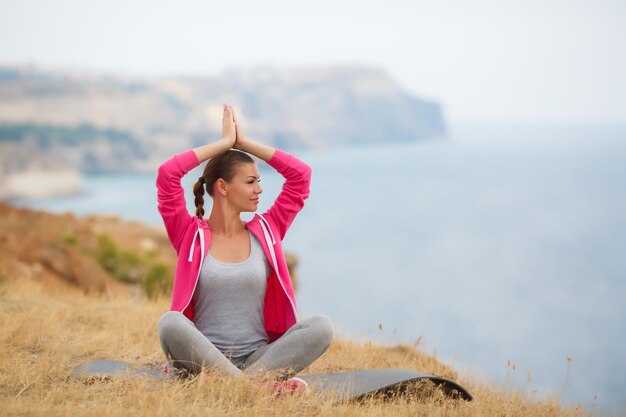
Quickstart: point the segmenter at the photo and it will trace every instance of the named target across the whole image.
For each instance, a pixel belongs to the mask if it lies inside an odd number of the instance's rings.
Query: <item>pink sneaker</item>
[[[285,381],[279,382],[266,382],[258,384],[259,388],[268,390],[273,391],[275,397],[280,397],[287,394],[288,395],[300,393],[304,393],[308,391],[308,384],[303,380],[297,377],[293,377]]]

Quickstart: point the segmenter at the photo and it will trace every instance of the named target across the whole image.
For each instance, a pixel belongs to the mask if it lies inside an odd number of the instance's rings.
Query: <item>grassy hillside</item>
[[[160,416],[230,415],[377,416],[584,416],[580,409],[561,407],[557,400],[538,402],[480,381],[464,379],[452,369],[414,346],[403,345],[387,346],[352,341],[345,336],[338,337],[327,352],[304,373],[317,373],[356,369],[405,368],[451,378],[465,386],[476,398],[471,402],[449,399],[427,382],[418,386],[407,396],[389,401],[377,398],[351,403],[335,404],[312,393],[305,397],[294,397],[276,400],[261,392],[249,381],[235,381],[217,376],[209,380],[165,381],[116,379],[88,384],[68,380],[69,373],[80,362],[92,359],[112,359],[161,368],[163,359],[157,336],[157,321],[168,306],[167,296],[154,295],[151,299],[135,285],[119,283],[102,271],[101,282],[87,282],[89,288],[76,282],[53,277],[49,267],[38,261],[30,261],[15,252],[12,258],[0,257],[0,373],[1,415],[83,415],[111,417],[133,415]],[[88,233],[79,227],[87,221],[67,217],[63,223],[77,227],[72,238],[60,227],[56,231],[54,219],[64,217],[22,210],[21,215],[28,214],[30,226],[38,225],[49,233],[65,233],[66,244],[76,247],[79,239],[88,237]],[[18,226],[16,214],[5,206],[0,237],[4,249],[18,247],[17,242],[27,239],[34,250],[39,240],[27,237],[31,227]],[[141,230],[141,225],[119,223],[106,229],[111,236],[136,230]],[[125,241],[126,249],[146,241],[127,237]],[[157,232],[145,228],[146,236]],[[151,250],[158,251],[158,242]]]

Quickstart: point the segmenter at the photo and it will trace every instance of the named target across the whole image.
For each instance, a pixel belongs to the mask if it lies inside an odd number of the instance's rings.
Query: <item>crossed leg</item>
[[[229,359],[212,344],[195,326],[192,321],[179,312],[169,311],[160,318],[158,326],[160,343],[164,353],[173,368],[172,372],[196,374],[207,368],[226,375],[240,377],[244,375],[259,376],[269,372],[273,373],[277,372],[287,377],[301,371],[322,355],[328,348],[334,336],[332,323],[326,316],[314,316],[300,321],[293,326],[281,337],[273,343],[262,346],[247,357]]]
[[[277,340],[270,344],[262,346],[254,352],[243,362],[242,367],[245,373],[254,376],[258,376],[270,371],[279,371],[285,379],[291,377],[305,368],[321,356],[328,348],[334,337],[334,333],[331,320],[321,315],[307,318],[298,322]]]

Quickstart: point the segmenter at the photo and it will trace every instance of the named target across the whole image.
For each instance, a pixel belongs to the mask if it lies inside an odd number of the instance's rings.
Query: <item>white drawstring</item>
[[[200,238],[201,254],[201,257],[204,253],[205,244],[204,239],[204,234],[201,228],[199,227],[198,227],[194,236],[190,250],[188,260],[188,262],[192,262],[195,245],[196,237],[199,233]]]
[[[194,236],[191,247],[188,259],[188,262],[192,262],[193,258],[193,255],[195,244],[196,237],[199,233],[200,237],[201,256],[197,274],[195,281],[193,290],[184,308],[179,311],[184,312],[191,302],[197,286],[199,280],[199,276],[202,268],[204,258],[203,257],[205,252],[205,248],[204,233],[202,229],[198,226],[198,227]]]
[[[271,241],[273,245],[276,244],[276,240],[275,239],[272,231],[267,221],[263,216],[259,214],[259,216],[265,224],[271,236]],[[264,227],[264,232],[266,232],[265,228]],[[261,223],[262,225],[264,224],[262,223]]]

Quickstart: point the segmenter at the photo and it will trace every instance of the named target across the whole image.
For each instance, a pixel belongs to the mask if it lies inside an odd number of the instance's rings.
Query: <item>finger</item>
[[[232,110],[231,106],[227,105],[226,110],[225,108],[224,120],[225,122],[230,124],[233,123]]]

